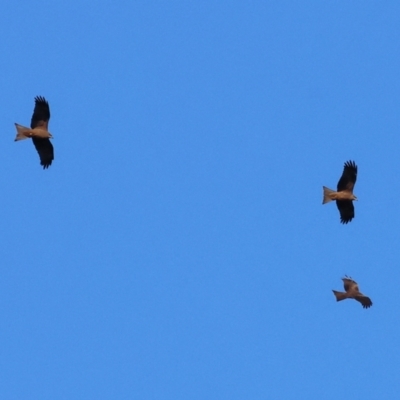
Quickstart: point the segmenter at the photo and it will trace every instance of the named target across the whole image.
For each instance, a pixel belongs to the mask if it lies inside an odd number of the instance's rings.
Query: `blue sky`
[[[396,2],[352,1],[137,1],[70,2],[17,1],[7,6],[0,29],[3,40],[0,117],[3,124],[2,204],[0,306],[0,391],[5,399],[335,399],[339,398],[396,399],[400,390],[399,261],[398,239],[400,182],[399,139],[400,4]],[[33,145],[27,141],[15,143],[14,122],[29,124],[36,95],[46,96],[51,108],[50,130],[54,136],[55,160],[49,170],[42,170]],[[356,218],[346,226],[341,225],[335,204],[322,205],[322,185],[335,188],[345,161],[352,159],[358,164]],[[341,290],[343,274],[353,276],[375,304],[366,311],[355,300],[336,303],[331,289]]]

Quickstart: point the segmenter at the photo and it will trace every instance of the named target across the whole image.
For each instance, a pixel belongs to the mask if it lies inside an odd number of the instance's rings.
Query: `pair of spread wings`
[[[354,161],[349,161],[344,164],[344,169],[341,177],[337,185],[337,191],[339,192],[346,191],[352,194],[356,182],[357,176],[357,167]],[[344,225],[351,221],[354,217],[354,206],[352,200],[336,200],[337,207],[340,213],[341,221]]]
[[[37,128],[41,128],[48,131],[48,125],[50,118],[50,112],[49,105],[45,98],[38,95],[35,99],[35,105],[32,117],[30,126],[32,129]],[[44,169],[48,168],[51,165],[54,158],[54,151],[53,146],[49,139],[47,138],[32,137],[33,143],[38,153],[40,158],[40,162]]]
[[[362,304],[363,308],[368,308],[372,306],[372,302],[370,298],[362,294],[359,290],[358,284],[350,277],[346,276],[345,277],[341,279],[343,280],[344,286],[345,291],[353,296],[353,298]]]

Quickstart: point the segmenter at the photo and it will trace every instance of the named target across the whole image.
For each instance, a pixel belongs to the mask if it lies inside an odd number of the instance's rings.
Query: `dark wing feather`
[[[354,217],[355,215],[353,202],[350,200],[337,200],[336,202],[338,210],[339,210],[341,223],[346,224],[351,221]]]
[[[31,128],[41,127],[47,130],[48,130],[48,122],[50,118],[50,111],[48,102],[46,101],[44,97],[38,96],[36,97],[35,98],[35,105],[33,114],[31,120]]]
[[[360,293],[360,294],[355,297],[355,301],[356,300],[362,304],[363,308],[367,308],[371,307],[373,303],[372,302],[370,298]]]
[[[354,161],[347,161],[344,165],[344,169],[341,177],[338,183],[337,187],[337,191],[341,191],[346,190],[350,191],[352,194],[357,177],[357,167]]]
[[[358,285],[351,277],[345,276],[346,277],[342,278],[344,284],[344,288],[347,293],[350,290],[354,290],[355,288],[357,292],[358,290]]]
[[[38,138],[36,137],[32,137],[32,140],[35,147],[39,155],[40,159],[40,163],[43,167],[43,170],[47,168],[51,165],[54,158],[54,151],[53,146],[49,139]]]

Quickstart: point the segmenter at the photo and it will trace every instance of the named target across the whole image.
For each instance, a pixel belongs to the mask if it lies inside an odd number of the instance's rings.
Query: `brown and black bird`
[[[52,143],[50,142],[50,138],[54,138],[48,130],[48,125],[50,117],[50,112],[49,105],[45,98],[38,95],[35,99],[35,105],[33,114],[31,120],[30,128],[15,123],[17,134],[15,140],[16,141],[32,138],[33,143],[40,157],[40,163],[43,167],[44,170],[51,165],[54,158],[54,151]]]
[[[323,204],[327,203],[333,200],[336,200],[336,204],[340,214],[341,223],[346,224],[352,220],[355,215],[353,201],[358,199],[353,193],[354,186],[357,178],[357,167],[354,161],[347,161],[344,165],[344,169],[341,177],[337,185],[337,191],[335,191],[323,186]]]
[[[340,301],[346,299],[354,299],[362,304],[363,308],[367,308],[371,307],[373,303],[370,298],[362,294],[359,290],[358,285],[351,277],[346,276],[341,280],[343,280],[345,292],[341,292],[333,290],[335,296],[337,301]]]

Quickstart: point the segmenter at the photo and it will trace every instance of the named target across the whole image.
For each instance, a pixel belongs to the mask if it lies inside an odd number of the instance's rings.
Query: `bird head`
[[[352,200],[354,200],[358,201],[358,198],[354,195],[352,195]]]

